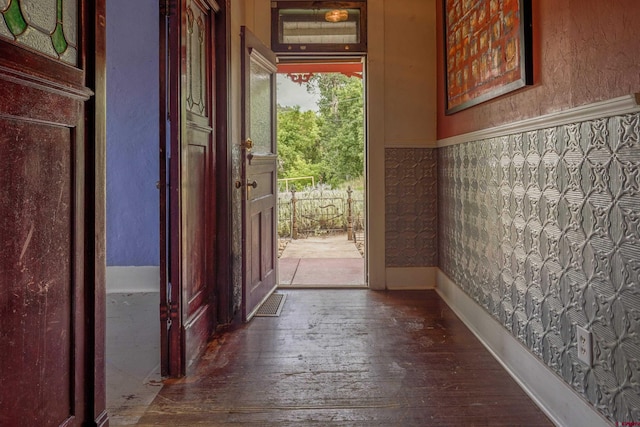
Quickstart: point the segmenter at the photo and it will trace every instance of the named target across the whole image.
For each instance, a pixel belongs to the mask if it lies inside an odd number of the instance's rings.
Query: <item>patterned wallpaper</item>
[[[437,149],[395,148],[385,150],[385,185],[386,189],[385,236],[386,267],[404,267],[408,266],[435,267],[438,263],[437,224]]]
[[[521,133],[439,149],[439,240],[440,268],[545,363],[613,422],[640,422],[640,114],[632,114]],[[593,368],[578,360],[576,349],[576,324],[588,328],[593,334]]]

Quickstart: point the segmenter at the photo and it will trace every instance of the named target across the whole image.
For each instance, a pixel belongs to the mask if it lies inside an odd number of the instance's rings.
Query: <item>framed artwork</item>
[[[446,114],[451,114],[486,101],[525,86],[532,84],[532,65],[531,0],[443,0],[444,21]]]

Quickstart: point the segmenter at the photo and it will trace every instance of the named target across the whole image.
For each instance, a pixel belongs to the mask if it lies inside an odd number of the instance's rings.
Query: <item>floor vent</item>
[[[279,317],[286,298],[286,294],[274,293],[268,297],[258,310],[255,315],[257,317]]]

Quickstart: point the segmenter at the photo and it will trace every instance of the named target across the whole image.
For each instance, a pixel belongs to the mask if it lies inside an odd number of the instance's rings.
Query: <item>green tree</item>
[[[356,77],[347,77],[338,73],[321,73],[315,75],[307,85],[307,90],[319,93],[318,113],[311,111],[301,112],[299,106],[293,107],[278,106],[278,146],[280,162],[279,178],[291,178],[305,176],[313,176],[318,181],[322,181],[336,187],[349,180],[358,180],[364,175],[364,113],[362,80]]]
[[[320,128],[323,180],[333,186],[337,186],[347,180],[361,177],[364,173],[364,109],[362,80],[356,77],[349,77],[336,73],[315,74],[308,84],[308,91],[317,90],[320,97],[318,104],[319,108],[319,128]]]
[[[291,178],[303,176],[314,176],[317,180],[320,176],[321,165],[320,142],[320,132],[315,111],[309,111],[301,112],[299,106],[291,107],[284,107],[278,106],[278,149],[280,165],[278,173],[278,178]]]

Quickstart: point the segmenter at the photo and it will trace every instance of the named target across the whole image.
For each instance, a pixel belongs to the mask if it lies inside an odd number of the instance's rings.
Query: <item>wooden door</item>
[[[161,161],[161,188],[165,188],[160,205],[169,207],[162,215],[162,231],[168,230],[168,240],[162,247],[161,267],[163,283],[161,295],[162,367],[163,375],[182,376],[201,353],[215,328],[216,309],[215,263],[216,185],[215,180],[214,83],[215,13],[220,9],[213,0],[174,0],[165,11],[166,24],[161,31],[161,62],[163,89],[161,140],[162,153],[168,153]],[[168,111],[169,122],[166,127],[164,120]]]
[[[39,2],[13,1],[0,3],[0,316],[0,426],[57,426],[104,425],[107,421],[104,397],[104,92],[104,2],[67,1]]]
[[[244,191],[242,211],[243,217],[243,295],[242,300],[243,320],[249,320],[263,301],[274,291],[277,284],[276,280],[277,254],[276,248],[277,214],[277,176],[275,79],[277,70],[275,55],[246,28],[242,27],[242,106],[243,116],[242,139],[243,143],[242,166],[242,180],[239,185]]]

